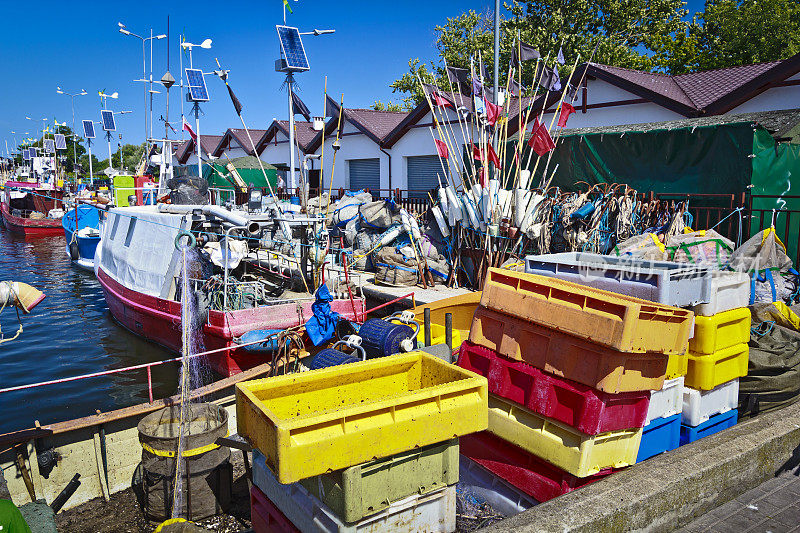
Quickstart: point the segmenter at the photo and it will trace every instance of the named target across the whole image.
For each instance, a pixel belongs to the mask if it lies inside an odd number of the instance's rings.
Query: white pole
[[[90,181],[89,183],[90,187],[93,187],[93,167],[92,160],[91,143],[91,139],[87,139],[88,151],[89,165],[90,177]]]
[[[143,84],[144,109],[143,110],[144,127],[145,141],[146,141],[148,136],[147,127],[148,120],[147,117],[147,83],[143,81],[146,80],[146,39],[140,37],[142,44],[142,50],[143,72],[142,76]]]
[[[290,71],[287,75],[288,97],[289,121],[290,166],[289,188],[293,190],[296,186],[295,177],[295,149],[294,116],[292,98],[292,90],[293,76]]]
[[[111,132],[107,132],[108,151],[109,155],[109,169],[113,171],[113,164],[111,146]]]
[[[194,107],[195,114],[196,132],[196,136],[197,138],[196,143],[198,163],[198,178],[202,178],[202,171],[201,148],[201,139],[199,125],[199,103],[195,102]]]
[[[153,31],[151,27],[150,32],[150,61],[149,84],[149,130],[150,134],[148,138],[153,137],[152,111],[153,105],[153,94],[152,90],[153,86],[153,77],[152,73],[153,67]]]

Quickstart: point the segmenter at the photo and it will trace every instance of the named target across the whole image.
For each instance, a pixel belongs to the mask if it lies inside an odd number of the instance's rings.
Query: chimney
[[[315,116],[314,118],[313,116],[313,129],[316,131],[320,131],[323,129],[324,125],[324,117],[319,117]]]

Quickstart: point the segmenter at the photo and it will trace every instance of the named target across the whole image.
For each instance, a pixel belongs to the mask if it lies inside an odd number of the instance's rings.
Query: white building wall
[[[794,109],[800,107],[800,85],[794,85],[783,87],[775,87],[767,90],[730,111],[729,114],[735,114],[774,110]],[[800,73],[789,78],[789,80],[796,81],[800,81]]]
[[[331,175],[333,179],[333,189],[343,188],[349,190],[349,160],[355,159],[378,158],[380,162],[380,188],[389,189],[388,176],[389,171],[388,158],[374,141],[347,123],[347,127],[342,126],[343,134],[339,141],[341,147],[336,155],[335,167],[333,166],[334,152],[331,146],[336,139],[335,133],[325,138],[324,159],[322,163],[324,186],[327,190],[331,185]],[[315,153],[320,154],[322,151],[320,147]],[[319,168],[319,163],[315,163],[315,168]]]

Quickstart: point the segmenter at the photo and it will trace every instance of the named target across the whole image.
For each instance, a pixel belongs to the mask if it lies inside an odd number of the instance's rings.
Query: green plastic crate
[[[352,523],[388,508],[390,503],[414,495],[422,495],[457,483],[459,479],[459,452],[458,439],[452,439],[445,442],[431,445],[330,473],[316,476],[299,481],[303,487],[326,504],[344,522]]]

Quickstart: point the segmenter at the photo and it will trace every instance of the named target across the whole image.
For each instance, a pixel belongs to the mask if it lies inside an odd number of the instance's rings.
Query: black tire
[[[334,349],[324,349],[315,356],[309,369],[314,370],[358,362],[358,358],[352,355],[344,353]]]
[[[79,250],[77,242],[71,242],[69,245],[69,253],[71,260],[76,261],[80,258]]]

